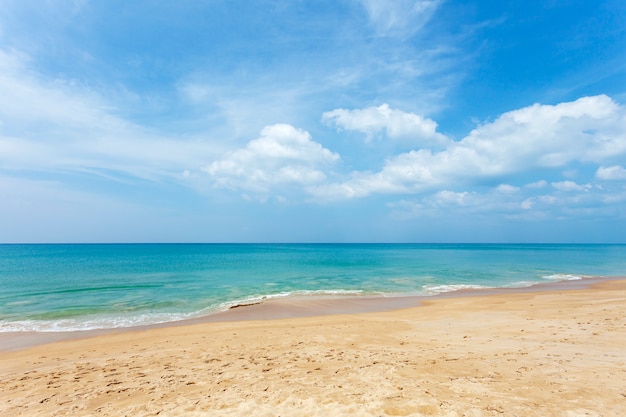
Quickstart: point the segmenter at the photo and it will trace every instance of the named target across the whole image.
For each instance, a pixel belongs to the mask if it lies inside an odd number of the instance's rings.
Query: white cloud
[[[273,186],[293,184],[307,186],[317,184],[325,180],[326,176],[322,169],[338,161],[340,156],[323,147],[319,143],[312,141],[309,133],[286,124],[277,124],[263,128],[260,138],[251,141],[243,148],[232,152],[222,159],[214,162],[202,169],[209,175],[213,184],[218,187],[224,188],[248,190],[261,193],[268,193]]]
[[[520,190],[519,187],[517,187],[507,184],[501,184],[496,187],[496,192],[507,194],[514,193]]]
[[[413,200],[404,200],[387,204],[394,216],[400,219],[406,219],[418,217],[442,217],[451,216],[462,217],[474,215],[483,216],[502,216],[507,219],[539,220],[549,218],[574,218],[580,215],[589,215],[593,213],[612,213],[623,211],[622,203],[626,198],[626,189],[604,190],[600,188],[576,184],[562,184],[558,183],[556,187],[563,187],[552,194],[545,194],[533,195],[530,189],[519,189],[514,192],[502,193],[500,187],[483,191],[458,191],[446,190],[423,194]]]
[[[475,194],[467,192],[455,192],[447,190],[443,190],[435,194],[430,200],[439,206],[444,206],[455,205],[464,206],[470,204],[476,196]]]
[[[608,97],[602,95],[593,97],[584,97],[577,100],[556,105],[535,105],[503,114],[496,121],[481,126],[474,130],[460,143],[458,151],[462,152],[468,156],[472,154],[483,155],[496,163],[494,171],[507,172],[525,168],[529,166],[546,167],[561,167],[572,161],[601,162],[604,158],[626,153],[626,118],[624,109]],[[482,167],[483,172],[488,172],[490,168]]]
[[[618,165],[607,167],[603,166],[599,167],[595,175],[597,179],[606,180],[626,180],[626,169]]]
[[[0,163],[5,169],[18,170],[40,170],[88,172],[99,175],[111,175],[115,172],[121,175],[153,180],[176,177],[186,169],[196,169],[204,164],[208,158],[213,158],[222,147],[201,139],[189,137],[169,137],[123,119],[93,91],[74,82],[62,79],[44,79],[30,69],[28,56],[17,52],[0,50],[0,155]]]
[[[539,209],[540,206],[543,210],[547,206],[551,206],[556,204],[559,200],[555,196],[551,195],[540,195],[536,196],[530,197],[521,202],[520,207],[525,210],[535,209]]]
[[[363,197],[373,193],[415,193],[435,188],[475,184],[484,179],[495,179],[515,174],[529,173],[538,168],[561,168],[572,162],[601,163],[605,160],[626,154],[626,110],[605,95],[584,98],[556,105],[536,105],[506,113],[494,121],[480,126],[459,142],[451,142],[444,151],[436,152],[424,149],[407,152],[388,160],[382,170],[376,173],[354,173],[350,179],[340,184],[333,184],[317,190],[318,194],[325,194],[330,198],[346,198]]]
[[[370,136],[381,135],[414,147],[441,146],[434,149],[416,149],[390,157],[379,172],[357,171],[340,178],[333,169],[340,160],[339,155],[312,139],[309,133],[288,124],[276,124],[265,127],[258,138],[239,149],[229,151],[227,141],[218,142],[196,137],[172,137],[138,125],[120,116],[97,92],[70,80],[45,78],[32,70],[28,56],[14,51],[0,50],[0,148],[0,165],[6,173],[28,176],[29,172],[87,173],[125,182],[129,177],[160,181],[164,179],[198,186],[207,176],[213,186],[261,195],[269,195],[284,190],[308,193],[323,200],[365,197],[372,194],[424,194],[420,207],[432,209],[450,207],[480,210],[488,204],[485,195],[504,206],[536,210],[565,199],[573,205],[584,195],[599,194],[598,202],[611,198],[596,187],[571,181],[550,182],[557,196],[531,196],[533,190],[548,187],[545,179],[519,187],[511,178],[535,177],[536,168],[548,177],[550,169],[567,170],[573,165],[598,164],[596,179],[624,179],[624,165],[612,165],[626,154],[626,110],[607,96],[588,97],[552,106],[538,104],[504,114],[492,122],[481,125],[460,141],[453,142],[437,131],[437,122],[425,117],[391,108],[387,105],[354,110],[338,109],[323,114],[323,120],[341,129],[358,131]],[[193,99],[202,100],[212,91],[192,88],[186,93]]]
[[[604,194],[602,197],[602,201],[607,204],[619,204],[625,201],[626,201],[626,188],[621,188],[623,189],[618,190],[615,192]]]
[[[0,50],[0,90],[2,94],[0,100],[0,117],[5,121],[9,121],[13,124],[24,123],[32,129],[48,123],[59,125],[89,124],[94,128],[119,126],[121,121],[107,116],[103,103],[98,103],[96,98],[87,90],[70,81],[61,79],[43,80],[33,74],[29,67],[30,57],[16,51],[8,51]]]
[[[366,139],[369,140],[383,130],[389,138],[408,145],[413,148],[418,147],[427,147],[431,146],[442,147],[450,142],[448,138],[437,131],[437,122],[419,115],[390,108],[386,103],[379,106],[353,110],[337,109],[324,113],[322,120],[328,124],[344,130],[358,131],[366,134]]]
[[[566,180],[568,181],[554,182],[551,184],[554,188],[560,191],[570,192],[577,191],[588,191],[593,187],[589,184],[582,185],[572,181]]]
[[[529,198],[522,201],[521,205],[520,205],[522,209],[526,210],[530,210],[533,206],[533,199],[531,198]]]
[[[404,36],[412,34],[416,32],[420,29],[428,22],[439,5],[440,1],[436,0],[361,0],[371,22],[379,35],[384,36]]]
[[[535,189],[545,188],[548,184],[547,181],[543,180],[540,180],[538,181],[526,184],[525,186],[526,188]]]
[[[528,198],[518,192],[502,192],[500,188],[494,188],[483,193],[476,191],[458,191],[444,190],[422,196],[416,201],[410,202],[404,201],[397,203],[393,203],[389,205],[394,211],[394,215],[405,218],[428,215],[434,218],[453,213],[457,215],[474,214],[489,214],[497,213],[507,216],[513,216],[532,208],[536,197]]]

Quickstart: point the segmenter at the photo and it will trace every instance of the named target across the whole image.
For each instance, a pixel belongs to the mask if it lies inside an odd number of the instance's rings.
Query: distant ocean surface
[[[276,297],[327,295],[363,296],[430,295],[462,288],[521,287],[540,282],[579,279],[585,276],[626,276],[626,245],[478,244],[70,244],[49,245],[0,245],[0,332],[29,331],[53,332],[126,327],[175,321],[206,315],[227,309],[231,306]]]

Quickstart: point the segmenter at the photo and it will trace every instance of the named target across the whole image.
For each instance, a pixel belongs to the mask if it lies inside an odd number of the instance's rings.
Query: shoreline
[[[205,323],[275,320],[293,318],[387,312],[419,306],[431,300],[454,298],[475,297],[504,294],[527,293],[549,291],[565,291],[589,288],[596,284],[608,281],[626,280],[626,276],[617,276],[599,277],[595,276],[569,280],[539,282],[522,287],[468,288],[428,295],[392,295],[388,296],[372,295],[355,296],[351,295],[299,295],[266,299],[249,303],[236,304],[223,311],[214,312],[203,316],[176,321],[137,326],[75,331],[43,332],[8,332],[0,333],[0,353],[16,351],[46,344],[123,333],[194,325]]]
[[[400,416],[479,417],[512,416],[537,417],[623,417],[626,410],[626,278],[590,280],[572,285],[542,286],[531,291],[518,289],[465,296],[431,298],[414,307],[382,312],[251,320],[227,320],[122,332],[43,345],[0,354],[0,414],[18,417],[69,415],[235,417],[259,416],[382,417]],[[255,310],[259,305],[232,311]]]

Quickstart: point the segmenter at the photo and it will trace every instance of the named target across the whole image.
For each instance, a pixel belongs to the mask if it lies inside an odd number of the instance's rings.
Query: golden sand
[[[208,323],[105,335],[85,339],[63,341],[0,354],[0,416],[423,416],[565,416],[626,416],[626,280],[598,283],[587,289],[541,291],[434,300],[417,307],[395,311],[269,320]]]

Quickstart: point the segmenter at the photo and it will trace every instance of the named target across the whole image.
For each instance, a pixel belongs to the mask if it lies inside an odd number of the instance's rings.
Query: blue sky
[[[0,5],[0,242],[535,242],[624,242],[626,234],[626,4],[622,1],[448,1],[428,0],[239,1],[4,0]]]

